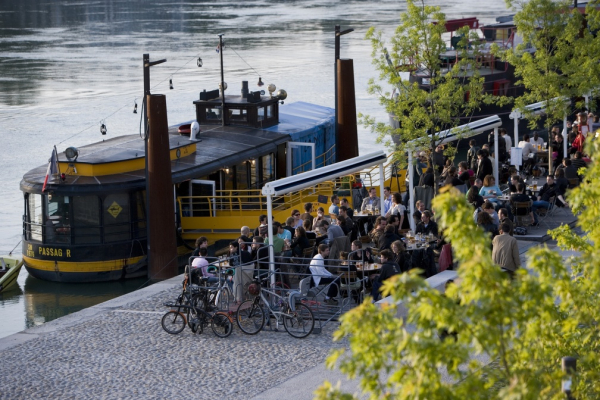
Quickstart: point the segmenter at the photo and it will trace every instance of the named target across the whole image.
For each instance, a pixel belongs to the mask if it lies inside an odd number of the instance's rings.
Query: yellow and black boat
[[[260,189],[267,182],[335,162],[334,109],[301,102],[287,104],[280,108],[277,96],[256,95],[251,101],[235,96],[225,96],[227,125],[221,122],[221,99],[216,91],[216,97],[204,92],[195,102],[196,120],[200,126],[200,136],[179,133],[190,131],[181,125],[169,127],[170,165],[176,208],[172,210],[174,223],[173,234],[178,234],[180,255],[183,260],[190,252],[190,246],[198,236],[207,236],[211,244],[219,245],[219,241],[238,237],[242,225],[258,226],[258,216],[267,212]],[[24,195],[23,236],[23,261],[28,272],[36,278],[61,282],[98,282],[145,275],[147,270],[146,190],[144,141],[137,133],[108,139],[76,149],[71,147],[58,154],[59,173],[51,176],[43,192],[47,164],[25,173],[20,185]],[[296,208],[308,201],[316,202],[319,194],[330,195],[333,189],[325,184],[319,188],[275,199],[275,217],[286,220],[292,207]]]

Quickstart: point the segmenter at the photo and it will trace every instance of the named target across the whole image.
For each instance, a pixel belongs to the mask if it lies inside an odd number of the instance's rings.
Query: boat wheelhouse
[[[223,104],[218,96],[203,91],[196,102],[196,119],[200,125],[199,137],[189,136],[189,126],[177,125],[169,128],[170,165],[176,208],[164,212],[173,214],[173,231],[163,233],[178,235],[178,252],[183,262],[187,261],[193,241],[199,236],[207,236],[212,245],[239,236],[239,228],[244,225],[257,226],[259,215],[266,211],[260,188],[267,182],[335,162],[334,109],[297,101],[279,108],[279,98],[254,93],[253,97],[225,96],[226,113],[221,113]],[[113,138],[76,149],[70,148],[58,155],[59,174],[50,178],[46,190],[42,192],[47,166],[43,165],[26,173],[19,185],[24,194],[23,239],[23,260],[29,273],[40,279],[63,282],[86,282],[105,281],[147,275],[146,189],[144,140],[135,134]],[[331,193],[331,189],[324,186],[320,192],[307,191],[276,200],[280,217],[289,216],[289,209]],[[225,114],[226,124],[221,120]]]

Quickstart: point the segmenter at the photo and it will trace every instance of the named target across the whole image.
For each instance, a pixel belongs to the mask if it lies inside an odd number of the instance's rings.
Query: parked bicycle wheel
[[[215,306],[216,304],[218,310],[227,310],[229,309],[229,305],[230,299],[234,298],[231,294],[229,287],[225,286],[217,293],[215,300]]]
[[[239,306],[236,318],[237,325],[243,332],[249,335],[254,335],[261,331],[265,323],[265,315],[261,307],[252,300],[245,301]]]
[[[184,315],[177,311],[171,310],[164,314],[161,320],[162,327],[167,333],[172,334],[177,334],[181,333],[184,329],[186,324],[186,320]]]
[[[289,311],[289,314],[283,316],[283,323],[286,330],[290,335],[296,338],[305,338],[313,331],[315,322],[312,311],[305,305],[301,303],[295,304],[295,311]]]
[[[211,327],[215,335],[222,338],[228,337],[232,333],[233,329],[233,325],[229,318],[224,314],[220,313],[216,313],[211,320]]]

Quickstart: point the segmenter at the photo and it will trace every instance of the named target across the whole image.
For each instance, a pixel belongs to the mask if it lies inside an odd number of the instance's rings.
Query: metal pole
[[[563,121],[563,133],[562,131],[563,137],[563,157],[566,158],[567,158],[567,148],[568,144],[567,139],[567,115],[565,115]]]
[[[223,43],[222,36],[225,34],[219,34],[219,44],[220,52],[219,50],[220,56],[221,79],[222,105],[222,126],[226,126],[225,119],[226,112],[225,107],[225,97],[224,93],[225,89],[224,82],[224,78],[223,55]]]
[[[275,269],[274,258],[273,235],[272,210],[272,195],[268,193],[267,198],[267,217],[268,219],[267,224],[268,228],[269,252],[269,269],[271,273],[271,283],[274,287],[275,283],[275,273],[274,275]]]
[[[338,90],[337,67],[337,63],[340,56],[340,25],[335,25],[335,35],[334,58],[335,56],[334,63],[334,95],[335,101],[334,105],[335,109],[335,120],[334,129],[335,129],[334,133],[336,140],[339,140],[338,133],[339,126],[338,125]],[[337,160],[337,153],[336,155],[336,162]],[[336,141],[337,144],[340,141]]]
[[[573,400],[576,398],[572,394],[571,388],[572,386],[572,380],[573,376],[576,372],[576,366],[577,360],[573,357],[563,357],[561,365],[562,365],[562,371],[567,375],[563,378],[562,385],[562,390],[566,395],[567,400]]]
[[[151,244],[150,239],[150,215],[149,211],[150,203],[148,171],[148,139],[149,135],[148,126],[147,96],[150,95],[150,71],[149,54],[143,54],[143,80],[144,86],[143,105],[144,135],[144,143],[145,175],[145,194],[146,230],[147,246],[146,251],[148,270],[148,276],[150,273],[150,248]]]
[[[519,117],[515,117],[514,120],[514,147],[518,147],[518,142],[519,144],[518,137],[518,131]],[[521,165],[517,165],[519,173],[521,170]]]
[[[380,211],[381,215],[384,215],[384,196],[385,176],[384,166],[383,161],[379,166],[380,191]]]
[[[414,185],[414,173],[413,158],[412,149],[408,149],[408,165],[409,171],[408,169],[409,177],[409,220],[410,226],[413,231],[416,229],[415,222],[413,216],[415,210],[414,209],[413,189]]]
[[[498,159],[499,155],[498,138],[498,127],[494,127],[494,150],[495,154],[494,161],[495,165],[494,172],[494,178],[497,186],[498,184],[499,186],[498,166],[499,167]]]

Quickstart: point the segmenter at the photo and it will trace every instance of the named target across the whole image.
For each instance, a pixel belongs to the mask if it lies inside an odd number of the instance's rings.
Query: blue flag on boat
[[[53,174],[59,174],[58,157],[56,147],[54,147],[52,153],[48,166],[42,190],[43,193],[46,189],[47,183],[50,175]]]

